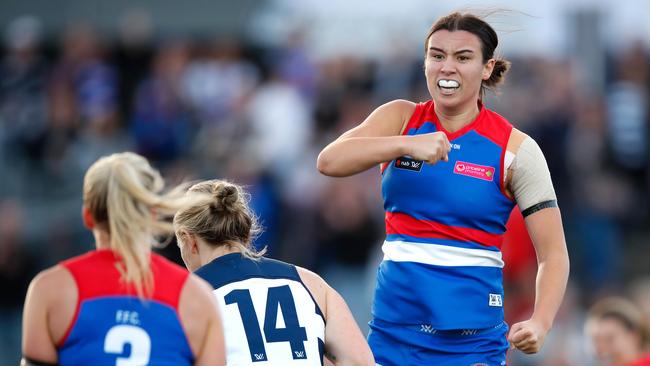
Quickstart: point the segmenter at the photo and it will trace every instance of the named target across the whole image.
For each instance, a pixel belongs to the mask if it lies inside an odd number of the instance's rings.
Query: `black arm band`
[[[58,363],[50,363],[38,361],[28,357],[24,356],[23,355],[23,360],[26,361],[22,364],[25,366],[58,366]]]
[[[536,212],[546,208],[557,207],[558,207],[557,202],[556,200],[550,200],[542,202],[541,202],[530,207],[522,211],[522,214],[524,218]]]

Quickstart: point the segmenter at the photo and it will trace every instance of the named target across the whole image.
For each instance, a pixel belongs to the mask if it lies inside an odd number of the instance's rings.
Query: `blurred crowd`
[[[320,176],[315,167],[317,153],[339,134],[362,121],[376,106],[398,97],[422,102],[428,99],[421,61],[398,51],[382,60],[340,56],[313,60],[306,40],[296,31],[280,46],[265,46],[231,36],[150,38],[126,31],[109,37],[88,24],[74,24],[57,37],[45,37],[37,18],[22,17],[6,26],[0,64],[0,288],[4,289],[0,302],[0,363],[16,364],[19,354],[20,312],[28,282],[39,270],[62,259],[91,249],[93,244],[80,219],[82,181],[85,170],[98,156],[131,149],[147,157],[171,181],[221,177],[245,185],[266,232],[255,243],[269,248],[269,255],[319,272],[346,298],[362,326],[367,320],[384,228],[378,168],[352,178],[336,179]],[[650,177],[650,51],[640,42],[628,48],[607,53],[604,88],[585,88],[578,82],[579,54],[566,58],[517,57],[502,89],[485,102],[538,141],[547,158],[562,210],[572,264],[571,286],[543,353],[533,358],[511,354],[511,365],[589,365],[589,343],[583,335],[585,310],[599,298],[612,294],[625,295],[650,314],[650,245]],[[507,317],[512,321],[522,320],[532,312],[536,258],[520,219],[514,218],[506,249]],[[174,244],[160,250],[169,258],[180,260]]]

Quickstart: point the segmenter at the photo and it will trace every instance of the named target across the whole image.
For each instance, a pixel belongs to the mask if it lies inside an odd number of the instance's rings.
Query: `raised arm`
[[[415,110],[415,103],[403,100],[395,100],[381,106],[374,111],[358,126],[346,132],[323,149],[318,158],[317,165],[319,171],[325,175],[338,177],[349,176],[366,170],[380,163],[387,162],[401,156],[408,155],[416,159],[432,163],[442,159],[447,159],[449,144],[445,134],[440,132],[415,136],[401,136],[401,132]]]
[[[569,274],[569,260],[560,212],[557,203],[548,168],[542,153],[537,144],[527,136],[521,144],[513,163],[511,189],[524,215],[527,229],[537,252],[538,268],[534,311],[530,319],[513,325],[508,336],[512,346],[526,353],[537,353],[543,345],[545,337],[552,325],[563,298]]]
[[[374,366],[375,362],[370,349],[347,305],[342,297],[321,278],[313,272],[298,267],[300,277],[314,297],[322,311],[326,321],[325,338],[325,355],[328,361],[337,366]]]

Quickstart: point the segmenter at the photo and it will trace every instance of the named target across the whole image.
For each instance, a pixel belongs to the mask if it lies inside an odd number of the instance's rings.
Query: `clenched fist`
[[[510,330],[507,338],[510,343],[512,348],[518,349],[525,353],[530,354],[536,353],[541,350],[547,331],[542,326],[542,325],[533,320],[527,320],[513,325]]]
[[[414,159],[424,161],[430,164],[433,164],[441,160],[444,161],[448,161],[448,154],[451,150],[451,146],[445,132],[438,131],[438,132],[409,136],[407,148],[408,155]]]

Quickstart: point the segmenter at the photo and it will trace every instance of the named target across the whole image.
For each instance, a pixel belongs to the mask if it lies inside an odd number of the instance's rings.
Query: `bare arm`
[[[562,301],[566,287],[569,273],[569,259],[564,234],[560,211],[557,207],[545,209],[532,214],[526,218],[526,225],[536,249],[538,261],[538,272],[536,286],[536,296],[535,307],[532,319],[538,320],[546,329],[550,329],[558,309]]]
[[[326,354],[331,361],[336,365],[375,365],[373,356],[369,347],[349,309],[343,298],[333,289],[329,287],[327,293],[327,323],[325,335],[325,342]]]
[[[374,366],[375,362],[370,349],[347,305],[342,297],[321,278],[313,272],[297,267],[301,278],[312,294],[323,312],[326,320],[325,339],[325,364],[330,363],[337,366]]]
[[[513,325],[510,333],[509,339],[514,346],[526,353],[536,353],[541,349],[546,335],[553,323],[556,314],[561,304],[565,291],[569,273],[569,261],[563,229],[560,211],[557,207],[551,207],[536,212],[526,217],[526,225],[536,250],[538,261],[538,269],[536,285],[536,295],[533,316],[527,321]]]
[[[403,136],[399,136],[402,128],[415,109],[415,103],[402,100],[397,100],[385,104],[379,107],[368,116],[361,124],[346,132],[333,142],[323,149],[318,158],[317,165],[319,171],[323,174],[330,176],[349,176],[366,170],[380,163],[385,162],[406,154],[406,148]]]
[[[28,289],[24,306],[22,332],[22,353],[24,357],[22,361],[22,365],[51,364],[56,364],[58,360],[57,344],[64,335],[73,317],[78,294],[72,277],[68,271],[59,265],[39,273],[32,281]]]
[[[218,312],[217,303],[212,292],[212,288],[204,281],[194,275],[190,275],[182,291],[179,307],[180,317],[187,335],[192,350],[195,357],[195,366],[205,366],[212,365],[221,366],[225,365],[225,349],[224,338],[221,319]]]

